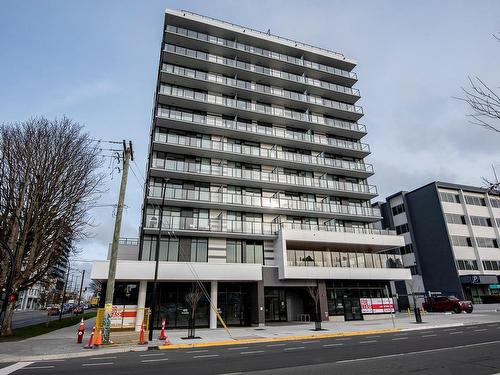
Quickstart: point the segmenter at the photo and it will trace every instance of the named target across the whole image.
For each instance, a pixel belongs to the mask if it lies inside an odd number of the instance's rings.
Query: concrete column
[[[325,280],[318,280],[319,301],[321,317],[323,321],[328,321],[329,319],[328,311],[327,296],[326,285]]]
[[[139,286],[137,308],[145,308],[146,297],[147,287],[147,281],[145,280],[141,280]],[[135,329],[136,332],[140,332],[142,322],[144,317],[144,310],[138,310],[137,313]]]
[[[212,302],[213,307],[218,308],[218,304],[217,300],[218,294],[218,282],[216,281],[211,281],[210,294],[211,304]],[[211,306],[210,311],[210,329],[216,329],[217,327],[217,316],[215,312]]]
[[[262,279],[261,281],[257,281],[257,299],[258,315],[257,313],[258,319],[258,326],[260,327],[264,327],[265,325],[265,309],[264,304],[265,306],[264,287],[264,283]]]

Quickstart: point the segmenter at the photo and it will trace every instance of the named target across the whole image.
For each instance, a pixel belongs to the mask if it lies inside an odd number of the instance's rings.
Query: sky
[[[467,86],[467,76],[479,76],[493,87],[500,86],[500,44],[491,35],[500,31],[500,1],[314,1],[280,1],[268,0],[234,1],[84,0],[0,0],[0,123],[20,121],[39,115],[51,118],[66,116],[82,124],[93,139],[132,140],[136,157],[127,184],[126,202],[121,237],[137,237],[143,196],[143,187],[155,83],[157,73],[165,8],[188,10],[238,24],[337,51],[357,60],[358,88],[363,96],[358,103],[363,107],[365,115],[359,122],[366,125],[369,134],[362,140],[370,144],[372,153],[366,160],[374,165],[375,174],[368,182],[377,185],[380,199],[400,190],[410,190],[435,180],[482,186],[482,177],[493,178],[492,165],[500,166],[500,135],[470,124],[466,104],[454,98],[461,95],[461,87]],[[80,260],[105,259],[114,224],[114,209],[108,206],[92,210],[93,225],[89,229],[91,236],[78,244]],[[101,205],[116,203],[120,176],[106,161],[102,167],[107,176]]]

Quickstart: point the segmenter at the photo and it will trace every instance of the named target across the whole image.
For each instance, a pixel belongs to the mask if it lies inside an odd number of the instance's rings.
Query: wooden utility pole
[[[125,140],[123,142],[123,163],[121,183],[116,214],[112,245],[111,248],[110,261],[107,284],[106,286],[105,309],[106,313],[109,314],[112,308],[114,291],[116,270],[118,246],[119,242],[122,218],[126,188],[129,166],[130,161],[133,160],[133,155],[132,142],[129,141],[128,147]]]

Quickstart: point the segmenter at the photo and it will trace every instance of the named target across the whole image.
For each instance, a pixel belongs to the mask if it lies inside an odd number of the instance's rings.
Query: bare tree
[[[195,317],[197,308],[200,300],[203,294],[202,290],[197,283],[193,283],[190,292],[186,295],[185,299],[188,304],[190,308],[190,317],[188,334],[188,338],[195,338]]]
[[[99,280],[91,280],[89,286],[89,290],[92,291],[94,297],[97,297],[101,291],[102,289],[102,282]]]
[[[73,242],[87,236],[85,230],[89,222],[88,211],[99,197],[99,187],[104,177],[98,170],[100,166],[99,150],[87,134],[83,133],[81,126],[67,118],[50,121],[44,118],[33,118],[21,123],[4,124],[0,126],[0,260],[0,282],[7,294],[28,288],[40,280],[48,273],[61,257],[68,256],[73,248]],[[1,307],[4,313],[1,333],[5,335],[12,334],[11,325],[14,303],[6,303]]]
[[[307,291],[309,295],[313,301],[315,309],[315,318],[314,316],[315,324],[315,329],[317,330],[321,330],[321,315],[319,309],[320,309],[319,305],[320,301],[320,290],[318,286],[307,286]]]

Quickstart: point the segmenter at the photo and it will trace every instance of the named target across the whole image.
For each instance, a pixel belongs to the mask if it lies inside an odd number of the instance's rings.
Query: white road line
[[[455,332],[450,332],[450,335],[458,334],[462,334],[464,332],[462,331],[457,331]]]
[[[303,349],[306,347],[300,346],[302,347],[297,347],[285,348],[284,351],[289,351],[294,350]]]
[[[88,359],[93,360],[98,360],[111,359],[115,359],[118,357],[114,356],[109,356],[107,357],[92,357]]]
[[[395,336],[404,336],[408,335],[408,333],[396,333]]]
[[[19,370],[24,370],[41,369],[48,369],[56,367],[53,365],[49,365],[47,366],[37,366],[25,367]]]
[[[370,340],[366,341],[362,341],[358,342],[361,344],[370,343],[374,343],[378,341],[376,340]]]
[[[416,355],[420,354],[433,353],[441,351],[446,351],[471,347],[482,346],[494,344],[499,344],[500,341],[496,340],[498,341],[493,341],[480,343],[463,345],[451,347],[441,348],[426,350],[410,352],[394,354],[379,356],[360,358],[347,360],[342,360],[334,363],[345,363],[365,361],[380,359],[390,358],[411,355]]]
[[[283,343],[279,343],[281,344],[274,344],[266,345],[266,347],[277,347],[284,346],[287,344]]]
[[[498,329],[500,329],[500,327],[495,328]]]
[[[149,359],[141,360],[142,363],[155,362],[163,361],[167,361],[169,359],[167,358],[159,358],[157,359]]]
[[[215,374],[218,375],[239,375],[244,373],[240,372],[233,372],[231,373],[227,373]]]
[[[141,354],[138,356],[143,357],[158,356],[163,356],[166,354],[164,353],[153,353],[149,354]]]
[[[379,335],[370,335],[370,338],[378,338],[382,336]]]
[[[399,337],[397,338],[393,338],[392,341],[401,340],[406,340],[409,338],[407,337]]]
[[[113,362],[105,362],[101,363],[85,363],[81,365],[83,366],[91,366],[108,365],[113,365]]]
[[[324,344],[323,347],[327,347],[340,346],[345,345],[342,343],[333,343],[331,344]]]
[[[443,331],[446,332],[455,330],[458,328],[452,328],[448,329],[444,329]]]
[[[339,341],[351,340],[353,338],[339,338],[335,340]]]
[[[430,334],[435,332],[433,331],[422,331],[418,333],[425,334]]]
[[[243,355],[244,354],[249,354],[264,353],[264,351],[263,350],[260,350],[256,351],[250,351],[240,352],[239,354]]]
[[[23,368],[30,365],[31,364],[35,362],[18,362],[16,363],[11,365],[0,369],[0,375],[7,375],[13,373],[13,372]]]
[[[306,341],[301,341],[302,344],[316,343],[320,341],[318,340],[310,340]]]
[[[210,350],[195,350],[191,351],[187,351],[185,352],[189,354],[194,353],[200,353],[207,352]]]
[[[476,332],[487,331],[487,329],[475,329],[474,331]]]
[[[205,355],[193,356],[193,358],[202,358],[217,357],[220,355],[218,354],[207,354],[209,355]]]
[[[427,335],[423,335],[421,336],[422,338],[429,337],[434,337],[438,335],[436,334],[431,334]]]
[[[247,349],[250,347],[246,346],[242,346],[244,347],[237,347],[229,348],[226,350],[236,350]]]

